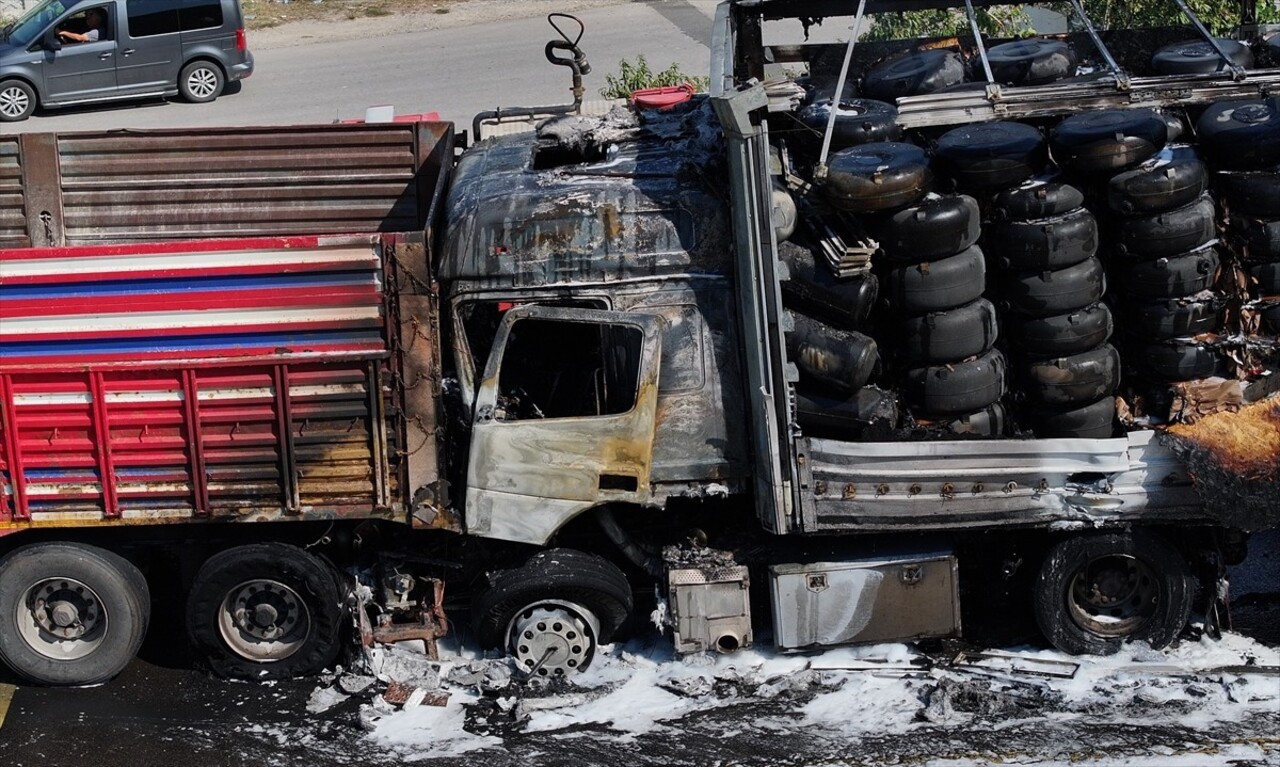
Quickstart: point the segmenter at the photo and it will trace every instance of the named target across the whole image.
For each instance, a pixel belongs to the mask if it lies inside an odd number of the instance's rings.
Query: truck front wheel
[[[235,678],[284,678],[317,673],[332,663],[340,649],[344,626],[344,608],[335,577],[325,562],[292,545],[270,543],[240,546],[219,553],[208,559],[198,572],[188,600],[187,628],[193,646],[206,665],[217,675]]]
[[[477,638],[484,647],[505,649],[513,654],[517,663],[526,673],[546,677],[563,676],[587,667],[593,658],[598,643],[607,642],[633,609],[632,593],[626,577],[616,566],[597,556],[567,549],[554,549],[536,554],[523,567],[491,573],[489,586],[475,602],[473,621]]]
[[[1165,647],[1177,637],[1188,620],[1197,585],[1184,557],[1173,547],[1151,534],[1118,533],[1070,538],[1052,546],[1042,566],[1034,594],[1035,615],[1042,632],[1056,648],[1072,654],[1113,655],[1125,641],[1145,641],[1155,648]]]
[[[42,543],[19,548],[0,560],[0,658],[19,675],[35,683],[49,685],[89,685],[107,681],[123,670],[135,655],[145,635],[150,611],[150,597],[145,579],[133,564],[111,552],[85,545],[62,543]]]

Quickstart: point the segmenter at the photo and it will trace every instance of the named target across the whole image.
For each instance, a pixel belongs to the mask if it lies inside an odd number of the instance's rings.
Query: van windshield
[[[62,0],[46,0],[30,9],[20,17],[17,21],[5,28],[5,39],[11,44],[18,47],[25,47],[35,40],[43,30],[67,9]]]

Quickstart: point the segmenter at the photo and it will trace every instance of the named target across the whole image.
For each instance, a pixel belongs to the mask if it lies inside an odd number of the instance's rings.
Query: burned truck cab
[[[461,411],[471,420],[465,477],[465,516],[468,533],[510,541],[544,544],[569,521],[594,508],[660,508],[673,496],[724,495],[741,491],[747,471],[725,178],[714,118],[702,99],[676,111],[638,115],[621,108],[602,120],[565,117],[546,122],[537,133],[487,140],[460,159],[446,207],[448,236],[436,268],[445,298]]]

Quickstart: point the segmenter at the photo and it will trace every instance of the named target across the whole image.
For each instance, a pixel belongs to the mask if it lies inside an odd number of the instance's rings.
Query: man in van
[[[91,8],[85,14],[86,31],[82,33],[73,32],[68,30],[59,30],[57,34],[60,39],[67,42],[81,43],[88,42],[95,42],[100,39],[101,31],[105,23],[105,14],[101,8]]]

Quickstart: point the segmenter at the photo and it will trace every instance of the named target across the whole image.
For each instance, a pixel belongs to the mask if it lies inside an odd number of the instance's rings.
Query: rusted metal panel
[[[23,207],[28,244],[38,247],[50,247],[65,244],[62,223],[62,203],[60,191],[60,175],[55,137],[51,134],[24,134],[18,138],[19,143],[21,174],[21,185],[24,197]]]
[[[26,218],[24,202],[21,154],[20,154],[18,136],[0,137],[0,247],[27,247],[32,245],[26,229]]]

